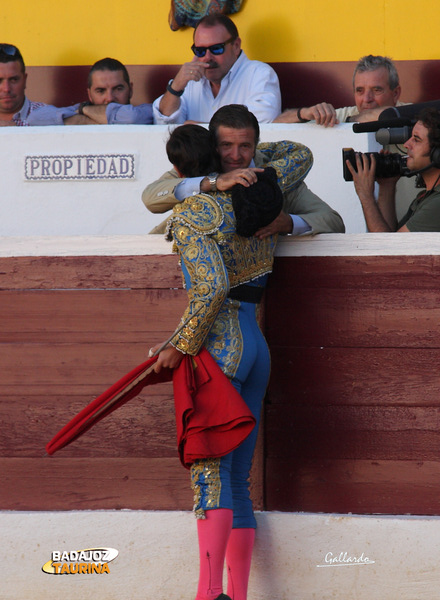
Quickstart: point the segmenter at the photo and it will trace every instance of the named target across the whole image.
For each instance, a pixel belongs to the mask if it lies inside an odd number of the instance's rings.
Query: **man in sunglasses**
[[[27,75],[25,71],[25,65],[21,54],[17,47],[13,45],[5,43],[0,43],[0,126],[25,126],[29,124],[28,119],[31,113],[38,108],[45,105],[42,103],[30,101],[25,95]]]
[[[194,32],[194,42],[192,48],[194,55],[192,61],[183,64],[173,80],[168,83],[165,93],[153,103],[154,119],[157,124],[182,123],[186,121],[201,122],[209,122],[216,110],[222,106],[230,104],[244,104],[254,113],[259,122],[271,122],[280,113],[281,97],[278,78],[274,70],[267,64],[257,61],[249,60],[241,49],[241,41],[236,27],[232,20],[223,14],[213,13],[201,19]]]
[[[65,107],[58,108],[51,105],[47,105],[33,112],[29,119],[29,125],[36,126],[59,125],[121,124],[149,124],[153,121],[151,104],[143,104],[136,106],[130,104],[133,91],[133,86],[126,68],[120,61],[112,58],[105,58],[96,62],[90,69],[87,87],[88,101]]]

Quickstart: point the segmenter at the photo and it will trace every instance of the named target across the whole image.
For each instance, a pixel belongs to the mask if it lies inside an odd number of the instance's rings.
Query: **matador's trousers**
[[[205,510],[220,508],[233,509],[233,528],[255,528],[256,524],[249,492],[249,475],[258,432],[262,405],[270,373],[270,359],[268,347],[257,321],[257,305],[228,299],[222,308],[207,339],[206,346],[226,374],[232,377],[231,382],[241,395],[252,412],[256,420],[256,426],[238,448],[224,457],[197,461],[191,468],[191,474],[195,503],[194,507],[197,517],[203,518]]]

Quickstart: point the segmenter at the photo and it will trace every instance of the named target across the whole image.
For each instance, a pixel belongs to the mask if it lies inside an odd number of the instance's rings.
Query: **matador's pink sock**
[[[227,594],[234,600],[246,600],[253,548],[255,536],[255,529],[251,528],[238,528],[232,530],[228,543],[226,553],[226,557],[228,580]]]
[[[198,591],[197,592],[196,600],[215,600],[222,592],[222,583],[226,549],[231,531],[232,527],[232,510],[228,509],[213,509],[205,511],[206,518],[197,520],[197,528],[198,532],[200,565]]]

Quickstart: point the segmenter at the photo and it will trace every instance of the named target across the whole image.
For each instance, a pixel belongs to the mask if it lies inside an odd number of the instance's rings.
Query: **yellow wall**
[[[239,29],[245,50],[250,57],[273,62],[327,61],[352,61],[367,53],[386,54],[397,60],[440,59],[440,10],[432,0],[370,0],[360,3],[337,0],[330,2],[326,0],[245,0],[241,12],[233,17]],[[0,40],[14,44],[20,48],[28,65],[33,66],[72,65],[88,65],[105,56],[113,56],[127,64],[179,64],[190,59],[192,29],[172,32],[168,25],[169,0],[128,0],[116,2],[105,0],[70,0],[65,2],[50,0],[16,0],[2,6],[0,18]]]

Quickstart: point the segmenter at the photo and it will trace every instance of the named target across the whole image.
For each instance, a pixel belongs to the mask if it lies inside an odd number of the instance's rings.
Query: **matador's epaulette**
[[[310,149],[306,146],[302,144],[290,141],[282,140],[284,141],[262,143],[258,144],[258,150],[264,154],[269,160],[264,166],[272,166],[277,172],[278,183],[284,193],[296,188],[303,180],[310,170],[313,164],[313,155]]]
[[[177,224],[188,227],[193,232],[204,235],[209,235],[215,233],[219,228],[223,222],[224,217],[223,210],[212,196],[207,194],[202,193],[187,198],[182,202],[174,206],[173,213],[168,220],[167,229],[167,239],[171,239],[171,230],[175,228]]]

